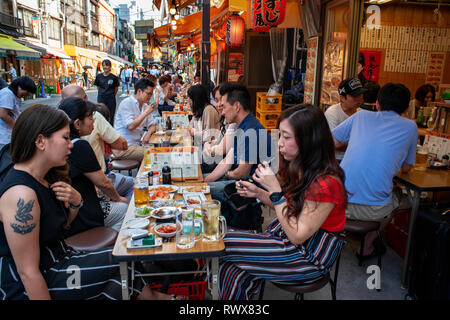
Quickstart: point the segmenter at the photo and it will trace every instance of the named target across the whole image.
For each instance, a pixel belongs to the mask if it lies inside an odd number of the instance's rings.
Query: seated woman
[[[236,187],[239,194],[244,197],[258,198],[263,203],[275,208],[277,217],[268,227],[264,233],[255,233],[230,229],[224,239],[227,254],[220,259],[219,280],[219,292],[222,299],[253,299],[263,279],[284,284],[302,284],[316,281],[329,272],[344,242],[339,237],[343,233],[345,222],[346,192],[344,185],[344,172],[335,160],[333,139],[324,114],[317,108],[311,105],[298,105],[283,111],[280,117],[280,137],[279,141],[280,163],[280,171],[276,176],[266,161],[259,165],[252,178],[265,189],[245,181],[236,181]]]
[[[164,75],[158,78],[158,84],[156,87],[154,95],[155,97],[155,101],[158,106],[159,115],[162,115],[162,111],[173,111],[175,103],[172,99],[174,93],[172,84],[171,83],[171,77],[167,75]]]
[[[73,146],[70,138],[69,119],[64,112],[53,107],[41,105],[27,107],[18,118],[12,132],[11,155],[14,165],[8,173],[0,186],[0,268],[1,272],[0,299],[4,300],[81,299],[103,298],[112,299],[121,299],[121,291],[119,265],[112,262],[111,247],[84,255],[65,244],[63,237],[63,230],[76,216],[83,204],[81,194],[69,184],[67,161]],[[146,285],[141,293],[139,288],[143,287],[143,281],[137,281],[135,294],[140,293],[139,299],[156,298],[171,298],[152,292]],[[79,287],[71,287],[74,272],[66,272],[70,266],[79,266]]]
[[[66,236],[70,236],[97,226],[107,226],[119,231],[128,207],[128,200],[118,194],[112,183],[102,170],[91,146],[87,141],[80,139],[80,136],[90,135],[93,130],[93,105],[88,103],[83,99],[71,97],[63,100],[58,108],[62,110],[68,115],[70,122],[70,138],[74,145],[73,149],[68,160],[70,168],[70,175],[74,188],[80,192],[84,200],[84,204],[80,209],[77,218],[72,222],[69,230],[67,230]],[[96,186],[104,194],[103,201],[101,203],[96,192]]]
[[[427,107],[429,102],[434,102],[436,93],[434,87],[430,84],[424,84],[416,90],[414,98],[410,102],[408,109],[401,115],[410,119],[414,119],[417,117],[418,111],[420,107]]]
[[[194,114],[189,125],[189,129],[191,136],[194,136],[194,141],[200,142],[202,145],[206,142],[214,139],[214,138],[219,136],[220,122],[220,116],[218,111],[209,103],[208,92],[202,85],[195,85],[190,87],[187,93],[188,95],[188,104]]]

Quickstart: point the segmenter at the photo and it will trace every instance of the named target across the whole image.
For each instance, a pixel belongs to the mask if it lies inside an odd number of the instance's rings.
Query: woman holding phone
[[[244,197],[256,198],[275,209],[277,217],[262,234],[239,230],[229,230],[224,239],[227,254],[220,259],[219,280],[220,295],[222,299],[254,299],[263,279],[284,284],[303,284],[316,281],[328,273],[340,251],[344,241],[340,239],[344,229],[345,221],[346,193],[344,185],[344,173],[335,160],[333,139],[324,114],[317,108],[308,104],[291,107],[283,112],[279,121],[280,137],[279,141],[280,167],[278,174],[274,173],[267,162],[260,164],[252,178],[264,188],[260,188],[247,181],[236,181],[237,192]]]

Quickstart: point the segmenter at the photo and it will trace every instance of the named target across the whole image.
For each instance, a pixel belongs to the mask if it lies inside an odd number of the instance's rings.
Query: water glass
[[[176,224],[177,228],[176,235],[176,244],[178,248],[183,249],[188,249],[192,248],[195,244],[195,238],[194,215],[194,208],[186,207],[178,207],[176,214]]]

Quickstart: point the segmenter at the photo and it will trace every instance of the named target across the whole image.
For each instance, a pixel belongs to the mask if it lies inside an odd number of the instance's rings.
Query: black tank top
[[[41,254],[41,266],[46,263],[46,256],[48,251],[44,248],[56,248],[60,247],[63,240],[63,229],[67,219],[61,202],[57,200],[55,195],[51,189],[46,187],[39,182],[32,176],[26,172],[12,168],[8,173],[0,186],[0,197],[10,188],[17,185],[23,185],[33,189],[36,194],[40,208],[40,219],[39,242]],[[0,257],[6,256],[11,257],[12,255],[6,239],[3,222],[0,222]]]

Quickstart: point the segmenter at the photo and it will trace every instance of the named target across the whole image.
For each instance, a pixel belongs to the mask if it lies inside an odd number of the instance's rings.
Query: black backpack
[[[228,227],[245,230],[253,230],[262,231],[262,225],[263,221],[261,203],[253,198],[245,198],[240,196],[237,192],[235,184],[234,182],[225,186],[224,190],[225,200],[221,205],[221,214],[225,217]]]
[[[11,158],[10,149],[10,145],[9,143],[7,144],[1,148],[0,153],[0,184],[2,183],[6,176],[9,171],[13,166],[14,165]]]

